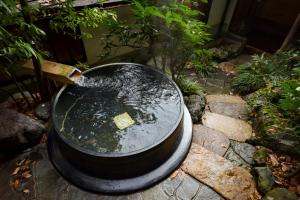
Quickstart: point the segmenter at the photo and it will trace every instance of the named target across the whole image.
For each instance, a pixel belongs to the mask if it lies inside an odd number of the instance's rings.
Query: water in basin
[[[148,147],[159,141],[175,128],[179,119],[182,107],[181,96],[173,83],[165,76],[149,68],[129,64],[127,65],[120,65],[97,70],[97,73],[88,74],[79,81],[78,86],[68,86],[65,96],[68,103],[64,103],[65,111],[56,110],[56,118],[60,121],[59,126],[62,135],[73,143],[87,149],[98,152],[107,153],[127,153],[134,152]]]

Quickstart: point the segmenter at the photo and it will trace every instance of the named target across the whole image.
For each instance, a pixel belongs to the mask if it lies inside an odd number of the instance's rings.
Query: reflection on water
[[[84,77],[79,81],[79,85],[70,89],[68,95],[73,97],[69,107],[65,114],[64,119],[61,125],[61,130],[66,137],[81,146],[94,151],[101,152],[113,152],[126,153],[138,150],[146,147],[154,143],[164,137],[173,127],[179,116],[181,106],[180,101],[180,95],[171,82],[164,76],[150,69],[132,65],[120,65],[104,70],[99,68],[99,73],[91,74],[90,77]],[[113,120],[114,116],[127,112],[136,123],[122,130],[118,129]]]

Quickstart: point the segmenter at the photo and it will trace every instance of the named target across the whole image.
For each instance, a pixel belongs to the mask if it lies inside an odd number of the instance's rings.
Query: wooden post
[[[296,33],[300,28],[300,13],[299,13],[292,26],[288,34],[285,39],[280,48],[277,52],[287,50],[285,49],[289,49],[288,48],[294,37],[294,36]]]
[[[42,101],[46,101],[49,100],[50,96],[49,98],[48,90],[46,86],[46,82],[44,78],[43,73],[41,69],[41,65],[40,60],[33,56],[32,57],[32,62],[34,66],[35,76],[36,77],[39,90],[41,98]],[[20,0],[20,2],[22,9],[21,11],[23,15],[24,19],[26,23],[30,24],[32,23],[32,19],[29,13],[24,12],[24,8],[25,10],[27,6],[28,8],[28,4],[27,0]],[[31,42],[33,41],[28,41]]]

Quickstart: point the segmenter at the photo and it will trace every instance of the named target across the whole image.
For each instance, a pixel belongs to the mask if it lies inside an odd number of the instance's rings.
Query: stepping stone
[[[194,199],[192,198],[196,196],[196,195],[200,186],[198,181],[190,176],[188,175],[186,175],[183,180],[179,187],[178,188],[176,192],[176,195],[177,199],[188,200]]]
[[[206,96],[207,102],[208,103],[215,102],[232,103],[239,103],[243,104],[247,103],[239,96],[235,96],[222,94],[220,95],[208,95]]]
[[[249,164],[252,165],[254,164],[254,154],[256,150],[257,149],[253,146],[247,143],[242,143],[234,141],[231,141],[231,145],[234,152],[238,154],[241,158]]]
[[[224,157],[225,158],[233,164],[233,165],[245,168],[246,169],[249,171],[251,170],[251,168],[250,164],[249,164],[238,155],[232,148],[231,146],[227,151]]]
[[[247,108],[247,104],[242,98],[238,96],[224,95],[208,95],[207,98],[207,109],[211,112],[224,115],[235,118],[240,119],[245,119],[247,116],[248,111]]]
[[[247,104],[241,103],[237,103],[219,102],[211,102],[207,104],[207,109],[205,110],[209,110],[211,112],[239,119],[246,119],[247,117],[248,112],[247,108]]]
[[[195,125],[193,125],[193,142],[197,144],[202,146],[208,150],[213,152],[221,156],[223,156],[226,152],[230,145],[230,142],[228,138],[221,132],[204,126],[199,124]]]
[[[200,187],[199,187],[197,195],[192,199],[197,200],[224,200],[224,198],[223,198],[217,193],[213,190],[207,186],[201,183],[200,182]]]
[[[220,194],[226,199],[237,199],[241,200],[258,199],[259,195],[255,187],[255,183],[250,173],[246,170],[240,167],[234,166],[231,162],[216,154],[207,150],[199,145],[194,143],[193,142],[189,153],[181,168],[185,172],[210,187],[214,190]]]
[[[252,127],[246,122],[241,120],[226,116],[214,113],[209,112],[205,112],[205,113],[202,117],[202,121],[203,125],[204,125],[215,130],[217,130],[223,133],[230,139],[238,141],[243,142],[248,139],[252,136]]]

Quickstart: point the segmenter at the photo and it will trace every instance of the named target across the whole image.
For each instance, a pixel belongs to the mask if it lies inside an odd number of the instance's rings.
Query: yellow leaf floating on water
[[[134,124],[135,122],[126,111],[125,113],[115,116],[113,119],[114,122],[119,129],[124,129]]]

